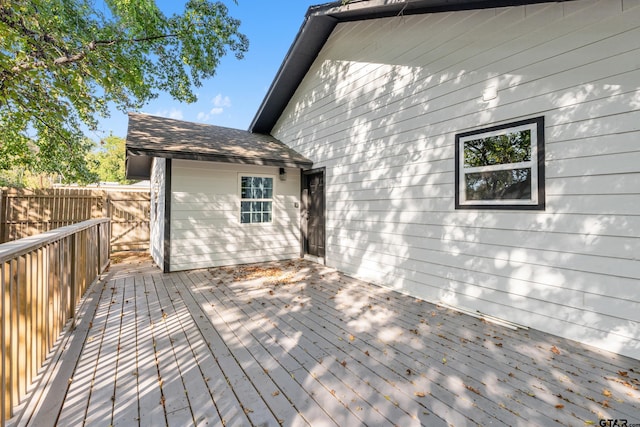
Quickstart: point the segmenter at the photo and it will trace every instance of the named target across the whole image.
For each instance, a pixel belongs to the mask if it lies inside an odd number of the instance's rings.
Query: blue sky
[[[309,6],[322,3],[322,0],[311,1],[291,0],[238,0],[238,5],[230,0],[224,2],[228,7],[231,16],[241,21],[240,29],[249,39],[249,50],[244,59],[238,61],[233,54],[226,56],[222,59],[214,77],[206,81],[197,89],[198,101],[192,104],[179,103],[164,93],[142,108],[140,112],[179,119],[241,129],[247,129],[300,27]],[[98,132],[91,132],[87,136],[97,141],[111,134],[125,138],[127,127],[127,115],[112,108],[111,117],[100,121],[101,127]],[[167,14],[182,13],[185,0],[158,0],[157,4]]]

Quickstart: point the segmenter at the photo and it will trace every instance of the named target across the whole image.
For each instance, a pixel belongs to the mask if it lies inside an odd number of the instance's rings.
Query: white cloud
[[[213,98],[212,102],[214,106],[223,108],[224,107],[230,107],[231,105],[231,101],[229,97],[227,96],[222,97],[224,96],[222,94],[218,94]]]
[[[208,112],[199,112],[197,115],[197,120],[205,122],[209,121],[214,115],[219,115],[223,113],[226,108],[231,106],[231,101],[229,97],[221,94],[217,94],[211,101],[215,107]]]
[[[158,111],[154,114],[156,115],[169,118],[178,120],[182,120],[184,116],[182,111],[175,108],[170,109],[172,110],[164,110]]]

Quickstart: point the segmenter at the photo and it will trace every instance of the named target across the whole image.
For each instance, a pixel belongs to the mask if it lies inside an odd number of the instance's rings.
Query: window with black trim
[[[544,175],[544,116],[530,119],[458,134],[455,137],[455,209],[520,209],[545,210]]]
[[[273,200],[274,178],[263,176],[240,176],[240,183],[241,202],[240,207],[240,223],[270,223],[273,219]]]

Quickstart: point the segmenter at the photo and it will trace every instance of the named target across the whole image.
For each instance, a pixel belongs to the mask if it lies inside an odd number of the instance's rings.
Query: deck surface
[[[499,426],[600,425],[599,419],[626,419],[629,424],[640,423],[640,362],[532,330],[513,330],[350,278],[326,267],[301,260],[165,274],[147,262],[113,264],[108,278],[88,291],[83,312],[50,379],[41,383],[41,399],[14,424],[18,425],[101,426],[188,426],[195,425],[244,426],[387,426],[492,425]]]

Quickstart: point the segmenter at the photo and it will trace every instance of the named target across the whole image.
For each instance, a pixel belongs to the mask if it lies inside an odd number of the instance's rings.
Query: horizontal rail
[[[13,408],[22,403],[30,386],[69,320],[74,317],[79,300],[87,289],[107,267],[109,262],[111,225],[109,219],[101,218],[86,221],[0,245],[0,375],[2,391],[0,399],[0,427],[13,415]]]

